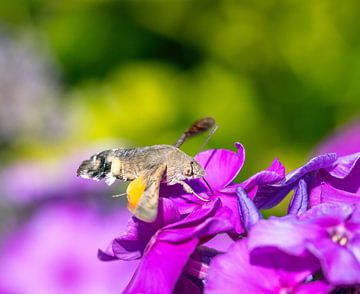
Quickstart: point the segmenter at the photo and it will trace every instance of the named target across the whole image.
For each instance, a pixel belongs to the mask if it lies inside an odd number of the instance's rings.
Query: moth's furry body
[[[202,167],[191,157],[179,149],[171,145],[156,145],[152,146],[127,149],[111,149],[100,152],[94,155],[88,160],[83,161],[76,174],[85,178],[90,178],[96,180],[100,180],[105,178],[109,182],[116,179],[124,181],[129,181],[133,180],[147,172],[152,171],[162,164],[166,164],[166,170],[162,180],[170,184],[181,180],[204,177],[205,173]]]
[[[110,185],[117,179],[124,181],[132,181],[128,187],[127,191],[129,203],[129,209],[139,218],[146,221],[153,221],[157,214],[157,210],[160,182],[163,181],[170,185],[177,184],[181,184],[188,193],[195,193],[191,188],[184,180],[205,177],[205,171],[197,161],[176,147],[171,145],[156,145],[152,146],[129,149],[112,149],[103,151],[94,155],[88,160],[83,161],[77,171],[77,175],[82,177],[99,181],[105,179],[106,183]],[[138,195],[139,187],[141,187],[141,195]]]

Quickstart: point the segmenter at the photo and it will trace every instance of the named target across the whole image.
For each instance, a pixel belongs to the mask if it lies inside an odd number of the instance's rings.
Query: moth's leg
[[[205,202],[209,202],[211,200],[207,199],[206,199],[197,194],[186,182],[179,180],[177,181],[176,182],[176,183],[181,184],[186,192],[189,193],[193,194],[194,195],[199,199]]]
[[[125,196],[127,196],[127,193],[122,193],[120,194],[112,195],[113,198],[117,198]]]

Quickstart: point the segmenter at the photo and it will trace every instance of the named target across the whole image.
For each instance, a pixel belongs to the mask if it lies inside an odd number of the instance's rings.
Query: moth
[[[128,200],[128,210],[138,218],[146,222],[152,222],[156,219],[158,207],[160,183],[163,182],[169,185],[180,184],[187,193],[191,193],[204,201],[208,201],[197,194],[184,180],[203,178],[206,184],[208,185],[205,179],[205,170],[196,160],[179,149],[186,139],[192,136],[208,130],[212,128],[209,138],[216,129],[216,125],[214,119],[210,117],[206,117],[196,121],[186,132],[185,131],[174,145],[158,145],[127,149],[112,149],[103,151],[93,155],[89,159],[82,162],[77,171],[77,176],[98,181],[104,179],[109,186],[116,180],[127,181],[131,181],[127,188],[126,192]]]

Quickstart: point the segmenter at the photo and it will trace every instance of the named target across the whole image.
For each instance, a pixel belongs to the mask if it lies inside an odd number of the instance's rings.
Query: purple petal
[[[248,179],[241,183],[241,186],[246,190],[250,189],[257,185],[266,185],[275,183],[281,180],[285,177],[285,168],[277,158],[273,161],[273,162],[270,167],[263,171],[261,171],[257,173]]]
[[[141,258],[148,242],[153,235],[161,228],[168,224],[170,224],[180,220],[180,216],[176,206],[172,200],[164,198],[160,198],[159,201],[158,215],[156,219],[153,223],[147,223],[133,217],[129,220],[126,231],[123,235],[113,240],[110,247],[106,251],[98,250],[98,258],[104,261],[117,259],[126,260],[132,260]]]
[[[325,239],[321,238],[322,239],[313,240],[313,242],[308,244],[307,246],[310,252],[316,256],[319,260],[325,276],[327,280],[331,283],[335,285],[349,285],[356,284],[360,283],[360,264],[350,250],[336,243],[332,242],[330,238]]]
[[[294,194],[291,200],[288,211],[288,214],[297,215],[303,214],[307,209],[308,207],[308,198],[307,185],[304,179],[301,179],[299,182]]]
[[[310,271],[290,272],[279,270],[276,258],[264,257],[269,267],[265,267],[253,265],[249,257],[249,250],[246,238],[233,244],[230,248],[227,253],[218,256],[214,258],[210,265],[209,272],[205,286],[206,293],[238,293],[240,288],[242,293],[278,293],[285,289],[290,290],[295,289],[297,284],[309,276]]]
[[[333,186],[333,187],[353,193],[360,192],[360,163],[359,156],[360,158],[360,153],[356,153],[348,156],[340,157],[332,166],[325,170],[322,170],[317,174],[315,183],[314,184],[314,189],[318,187],[322,182],[325,182]]]
[[[326,183],[322,183],[321,185],[317,187],[312,190],[310,196],[311,202],[311,206],[313,206],[317,205],[321,203],[327,203],[331,202],[340,203],[346,203],[353,204],[357,203],[360,204],[360,193],[353,193],[337,189]]]
[[[264,293],[278,287],[278,281],[276,281],[276,275],[273,271],[250,265],[247,243],[244,239],[235,243],[230,247],[227,253],[218,256],[213,259],[210,265],[209,273],[206,282],[205,287],[206,293],[236,293],[240,288],[243,293]]]
[[[245,157],[245,151],[243,146],[239,143],[234,143],[238,151],[237,153],[229,150],[223,149],[215,149],[209,150],[202,152],[195,156],[195,158],[204,168],[206,172],[205,178],[208,182],[214,191],[219,190],[229,184],[233,181],[240,171],[244,163]]]
[[[359,160],[360,156],[360,152],[345,156],[343,156],[338,158],[332,165],[332,166],[325,169],[334,177],[342,179],[348,176],[355,166]]]
[[[300,220],[305,220],[314,224],[320,224],[323,228],[337,225],[342,223],[349,219],[354,212],[354,206],[343,203],[323,203],[313,207],[299,217]]]
[[[198,238],[209,237],[219,233],[226,232],[233,230],[232,212],[229,208],[221,207],[221,201],[218,198],[214,201],[206,204],[200,209],[194,211],[181,221],[167,226],[163,228],[157,238],[160,240],[176,243],[177,242],[182,242],[191,238]]]
[[[300,282],[306,278],[312,273],[316,272],[320,269],[320,265],[317,259],[312,255],[306,252],[307,253],[297,256],[288,254],[275,247],[260,247],[253,249],[250,253],[250,260],[251,264],[271,269],[275,269],[279,271],[279,276],[284,274],[287,276],[294,273],[297,277],[297,281]],[[302,271],[303,275],[300,274]]]
[[[310,293],[313,294],[317,294],[330,293],[333,287],[325,282],[323,281],[315,281],[313,282],[309,282],[305,284],[300,285],[296,288],[294,293],[297,294],[306,294]]]
[[[231,219],[233,223],[234,229],[236,234],[240,234],[244,233],[244,228],[241,222],[239,211],[239,203],[238,198],[236,194],[220,194],[220,193],[215,196],[219,197],[224,207],[225,207],[229,208],[232,212],[232,217]]]
[[[354,237],[351,240],[348,245],[348,247],[349,249],[357,260],[360,265],[360,232],[358,232],[358,234]]]
[[[190,239],[185,242],[179,244],[175,244],[156,240],[153,244],[151,250],[147,251],[140,263],[134,275],[124,292],[125,293],[172,293],[185,265],[187,262],[191,254],[195,249],[198,242],[198,239]]]
[[[318,156],[312,159],[307,163],[303,166],[295,170],[287,175],[283,181],[277,184],[259,187],[259,189],[254,199],[253,199],[255,204],[259,209],[263,209],[270,208],[278,204],[294,187],[299,179],[311,174],[316,171],[330,166],[334,163],[337,158],[336,154],[331,153]]]
[[[250,231],[251,227],[257,223],[262,217],[259,211],[256,207],[253,202],[248,196],[243,188],[239,187],[238,189],[237,187],[237,193],[239,201],[239,211],[242,223],[246,231]]]
[[[287,175],[285,179],[285,184],[288,185],[293,183],[305,175],[314,171],[316,171],[322,168],[326,168],[331,166],[336,160],[338,156],[334,153],[330,153],[328,154],[324,154],[313,158],[309,161],[303,166],[295,170]]]
[[[309,239],[315,239],[323,236],[324,234],[323,230],[317,226],[307,223],[303,223],[292,216],[284,218],[277,218],[273,217],[268,220],[261,220],[251,229],[249,236],[249,246],[250,250],[260,247],[274,247],[279,249],[288,254],[299,256],[305,254],[307,241]]]
[[[326,139],[317,149],[316,153],[319,154],[334,152],[341,156],[357,152],[359,152],[360,148],[360,121],[357,120],[350,124],[351,125],[346,126],[338,131],[337,131],[335,135],[332,134],[331,137]]]

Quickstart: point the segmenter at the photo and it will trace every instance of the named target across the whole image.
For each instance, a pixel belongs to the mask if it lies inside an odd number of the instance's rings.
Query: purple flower
[[[198,259],[194,257],[198,247],[217,234],[233,230],[231,209],[223,207],[219,199],[205,204],[199,209],[193,211],[184,217],[180,215],[174,202],[170,199],[160,198],[158,217],[154,223],[145,223],[133,217],[128,224],[126,233],[113,241],[107,252],[99,251],[99,258],[103,260],[119,259],[124,260],[130,260],[142,258],[136,272],[125,290],[125,293],[139,293],[143,292],[156,293],[170,293],[175,289],[184,289],[184,287],[195,287],[193,282],[188,278],[190,272],[193,278],[202,279],[204,275],[201,269],[208,267]]]
[[[233,182],[243,166],[245,159],[245,151],[243,146],[239,143],[234,143],[239,152],[223,149],[217,149],[209,150],[199,153],[195,158],[204,168],[206,173],[205,177],[212,190],[211,192],[209,188],[202,180],[191,180],[189,183],[195,192],[199,194],[202,198],[208,199],[212,201],[219,198],[224,206],[230,208],[233,213],[235,231],[238,235],[244,232],[240,219],[238,198],[236,192],[239,187],[248,193],[250,197],[254,196],[258,188],[263,185],[271,184],[278,181],[284,177],[284,168],[278,160],[276,159],[269,168],[256,174],[242,183],[238,184]],[[181,214],[186,214],[202,206],[206,202],[199,200],[194,194],[188,194],[179,186],[169,186],[163,185],[160,190],[162,197],[170,197],[177,205]]]
[[[129,213],[123,209],[118,210],[115,214],[100,214],[99,211],[82,206],[56,203],[55,205],[48,205],[40,210],[29,220],[9,236],[1,248],[0,261],[0,293],[50,293],[54,294],[111,293],[119,292],[129,280],[137,262],[125,263],[104,264],[96,259],[96,250],[99,244],[103,244],[116,231],[122,229],[125,219],[129,218]]]
[[[263,220],[259,221],[250,231],[249,242],[249,247],[253,254],[264,252],[268,255],[276,256],[279,251],[293,256],[305,258],[316,257],[320,264],[325,278],[333,285],[351,285],[360,283],[360,213],[359,206],[336,203],[319,204],[298,217],[294,216],[289,216],[282,218],[271,218],[267,221]]]
[[[323,202],[326,202],[330,200],[331,194],[329,195],[331,189],[332,196],[335,192],[338,197],[338,201],[347,202],[359,202],[358,194],[360,193],[360,152],[345,156],[339,157],[333,164],[326,168],[319,170],[313,182],[310,193],[310,204],[313,206]],[[336,201],[335,197],[332,197],[332,201]]]
[[[339,130],[334,134],[324,140],[316,149],[315,154],[320,154],[332,152],[336,152],[338,156],[342,156],[358,152],[360,151],[360,120],[358,119],[350,124],[344,127]]]
[[[262,256],[261,260],[255,260],[250,255],[248,244],[248,240],[244,239],[236,242],[230,248],[227,253],[217,256],[212,260],[206,282],[205,293],[307,293],[324,293],[332,289],[329,285],[322,281],[317,281],[307,282],[313,272],[313,268],[305,266],[303,269],[299,269],[293,258],[279,254],[274,258],[268,255]]]
[[[294,189],[297,190],[296,196],[304,200],[308,198],[308,191],[304,187],[305,183],[311,183],[313,181],[316,174],[320,169],[329,168],[336,161],[337,157],[335,153],[330,153],[315,157],[306,163],[306,164],[290,173],[282,180],[274,184],[260,186],[253,200],[256,206],[260,209],[264,209],[271,208],[281,202],[290,191]],[[293,214],[296,211],[303,212],[304,208],[297,207],[293,209],[292,205],[301,206],[297,198],[296,200],[291,202],[289,209]],[[301,186],[299,188],[298,185],[301,182]],[[305,182],[301,181],[303,178]]]

